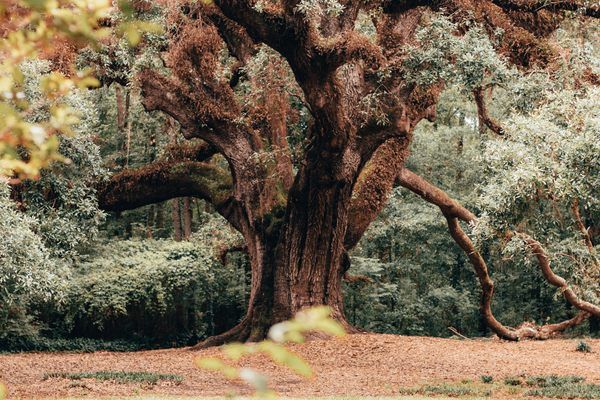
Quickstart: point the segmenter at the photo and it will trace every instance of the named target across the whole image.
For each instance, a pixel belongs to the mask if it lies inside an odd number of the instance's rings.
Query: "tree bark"
[[[182,231],[180,203],[180,198],[176,198],[171,201],[172,215],[173,237],[175,241],[181,241],[183,236]]]
[[[184,240],[188,240],[191,236],[192,232],[192,214],[191,201],[190,197],[183,197],[182,208],[181,210],[183,215],[182,221],[183,219],[183,236]]]

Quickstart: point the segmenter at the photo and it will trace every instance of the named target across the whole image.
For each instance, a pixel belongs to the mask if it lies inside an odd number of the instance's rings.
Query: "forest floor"
[[[600,340],[586,340],[594,352],[584,353],[575,350],[579,341],[574,339],[558,339],[543,341],[506,342],[494,339],[464,340],[372,334],[359,334],[328,340],[314,340],[290,347],[311,364],[314,372],[314,378],[303,378],[273,364],[261,356],[253,356],[238,363],[262,372],[269,377],[269,384],[279,395],[287,397],[370,396],[394,396],[415,394],[466,395],[491,394],[480,392],[482,375],[493,377],[494,382],[486,387],[495,388],[492,398],[516,398],[525,392],[505,386],[514,376],[528,377],[545,375],[580,376],[586,379],[586,383],[600,384]],[[234,393],[247,395],[252,391],[244,382],[227,381],[218,374],[198,369],[193,362],[200,357],[214,357],[220,354],[218,348],[203,350],[175,349],[122,353],[106,352],[84,353],[28,353],[0,355],[0,379],[9,389],[8,399],[75,397],[95,398],[107,396],[221,396]],[[100,371],[147,372],[169,378],[152,383],[141,380],[122,382],[89,378],[68,374],[91,373]],[[413,388],[428,384],[442,387],[439,392],[423,392]],[[461,391],[460,386],[477,388],[472,391]]]

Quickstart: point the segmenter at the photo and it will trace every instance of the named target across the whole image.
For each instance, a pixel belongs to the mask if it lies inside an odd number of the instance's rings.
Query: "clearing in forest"
[[[496,398],[514,398],[526,394],[525,382],[539,376],[581,377],[591,391],[590,398],[599,398],[592,384],[600,384],[600,339],[586,340],[593,352],[576,351],[578,339],[561,339],[541,341],[506,342],[492,339],[464,340],[372,334],[360,334],[329,340],[315,340],[290,347],[307,360],[313,368],[315,377],[304,379],[259,357],[246,358],[241,364],[263,372],[269,376],[271,387],[285,397],[368,396],[433,395],[466,396],[472,395]],[[104,352],[86,353],[36,353],[0,355],[0,378],[9,388],[9,398],[79,397],[94,398],[108,396],[218,396],[234,393],[249,394],[251,389],[242,382],[230,382],[216,374],[197,369],[194,364],[195,358],[219,355],[218,347],[205,350],[174,349],[123,353]],[[484,384],[485,377],[491,377],[494,383]]]

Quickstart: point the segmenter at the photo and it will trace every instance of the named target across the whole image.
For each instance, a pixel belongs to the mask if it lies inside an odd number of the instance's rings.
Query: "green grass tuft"
[[[522,379],[519,377],[508,377],[504,379],[504,383],[507,385],[512,386],[521,386],[523,383]]]
[[[44,380],[55,378],[59,378],[75,380],[88,379],[92,379],[104,381],[109,380],[120,384],[133,383],[146,383],[155,384],[161,381],[168,381],[179,382],[183,381],[183,376],[172,374],[161,374],[150,372],[111,371],[99,371],[97,372],[80,372],[76,373],[56,372],[46,373],[43,377]]]
[[[549,386],[536,389],[532,389],[526,392],[526,396],[531,396],[549,398],[572,399],[600,399],[600,385],[592,384],[567,384],[560,386]]]
[[[489,397],[493,393],[489,390],[479,390],[476,388],[465,386],[445,384],[439,385],[425,385],[420,387],[410,388],[401,388],[399,392],[400,395],[414,395],[435,396],[442,395],[451,397],[472,396],[478,396]]]
[[[566,376],[551,375],[547,376],[532,376],[527,378],[525,382],[527,386],[546,387],[554,387],[581,383],[585,381],[585,378],[578,376]]]
[[[551,375],[549,376],[536,376],[528,377],[525,382],[527,386],[534,387],[525,393],[528,396],[549,398],[572,399],[576,398],[581,399],[600,399],[600,385],[592,384],[585,384],[585,378],[578,376],[563,376]]]
[[[592,351],[592,349],[590,345],[586,342],[582,340],[582,341],[579,342],[576,348],[576,351],[581,352],[587,353],[591,353]]]

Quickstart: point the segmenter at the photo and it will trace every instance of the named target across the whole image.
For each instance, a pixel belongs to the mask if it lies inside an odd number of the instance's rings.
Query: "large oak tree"
[[[476,217],[427,182],[403,168],[415,126],[424,119],[433,119],[443,79],[423,86],[408,78],[404,67],[412,46],[418,46],[416,37],[420,24],[434,12],[444,14],[458,23],[455,35],[463,35],[474,21],[490,34],[504,30],[496,49],[521,69],[552,64],[555,50],[546,40],[562,21],[565,12],[575,12],[594,18],[600,14],[599,5],[586,6],[580,1],[486,0],[394,0],[372,1],[345,0],[325,2],[313,0],[215,0],[210,5],[199,2],[177,4],[170,14],[170,42],[163,58],[170,74],[146,68],[138,77],[146,109],[163,112],[176,121],[189,145],[174,149],[168,157],[142,168],[123,170],[100,188],[100,206],[107,211],[122,211],[179,197],[192,196],[208,201],[243,236],[252,267],[251,294],[245,318],[232,330],[204,342],[208,346],[232,340],[256,340],[264,337],[269,326],[291,316],[303,307],[326,304],[332,308],[334,317],[345,324],[341,286],[350,262],[348,255],[384,205],[394,184],[404,185],[440,207],[458,244],[468,253],[484,289],[483,312],[492,329],[502,337],[516,340],[520,335],[503,327],[491,314],[490,303],[493,287],[484,263],[457,221],[473,221]],[[239,99],[239,84],[254,79],[246,73],[248,64],[265,45],[281,57],[270,64],[273,75],[267,84],[257,81],[250,84],[263,85],[264,97],[250,107]],[[288,141],[287,122],[293,116],[288,93],[295,90],[311,116],[304,150],[296,163]],[[500,135],[501,127],[490,118],[485,107],[484,88],[474,90],[482,121]],[[356,27],[358,17],[368,16],[375,31],[374,39],[364,36]],[[223,73],[223,48],[236,62],[226,64],[231,73]],[[598,308],[585,304],[582,313],[598,313]],[[373,99],[377,106],[364,109],[365,99]]]

